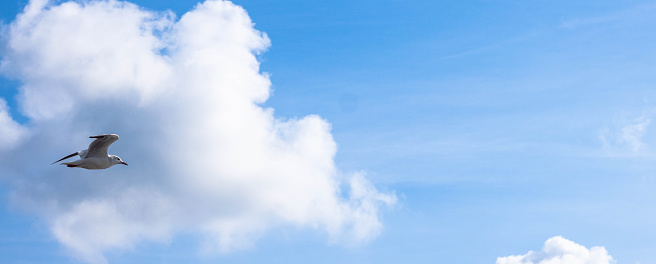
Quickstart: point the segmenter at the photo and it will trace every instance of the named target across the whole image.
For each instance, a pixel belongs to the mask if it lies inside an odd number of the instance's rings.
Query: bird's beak
[[[120,163],[127,166],[128,164],[124,162],[122,162]]]

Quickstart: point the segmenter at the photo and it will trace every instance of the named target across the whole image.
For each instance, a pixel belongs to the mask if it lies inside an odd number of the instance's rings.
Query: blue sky
[[[370,241],[354,247],[328,241],[325,231],[285,226],[271,227],[248,249],[208,256],[198,253],[203,240],[201,233],[181,232],[162,242],[140,241],[129,248],[103,251],[109,263],[308,263],[494,263],[497,258],[540,250],[545,240],[558,235],[587,247],[603,246],[618,263],[656,263],[653,220],[656,216],[655,137],[651,123],[656,113],[654,33],[656,1],[414,1],[392,0],[388,1],[233,1],[247,11],[257,30],[266,33],[272,45],[258,56],[261,71],[270,74],[272,94],[262,106],[274,108],[277,119],[319,115],[332,125],[331,133],[338,147],[334,163],[343,172],[366,171],[366,178],[382,192],[396,194],[397,205],[379,210],[382,231]],[[14,180],[3,179],[0,225],[0,255],[9,263],[77,263],[52,234],[46,219],[11,202]],[[30,126],[15,97],[22,81],[6,75],[1,81],[0,96],[6,100],[15,121]],[[169,9],[179,17],[197,5],[195,1],[166,1],[132,1],[146,10],[161,11]],[[27,1],[4,1],[0,7],[3,23],[11,23]]]

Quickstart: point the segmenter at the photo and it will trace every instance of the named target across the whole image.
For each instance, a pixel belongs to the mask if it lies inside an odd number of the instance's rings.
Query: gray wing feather
[[[83,158],[92,157],[108,157],[108,149],[111,144],[119,139],[118,135],[114,134],[107,134],[103,135],[91,136],[89,137],[96,139],[90,144],[86,154]]]

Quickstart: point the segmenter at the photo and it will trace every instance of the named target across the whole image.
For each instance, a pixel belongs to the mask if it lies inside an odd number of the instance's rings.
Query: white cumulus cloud
[[[337,148],[328,122],[316,115],[294,118],[275,117],[273,109],[260,105],[269,98],[270,86],[268,75],[260,72],[257,56],[271,45],[266,35],[256,30],[245,10],[227,1],[205,1],[179,18],[170,12],[152,12],[127,2],[113,1],[50,2],[43,0],[32,0],[6,31],[1,66],[2,73],[21,81],[19,96],[20,111],[30,120],[22,126],[9,117],[5,102],[0,100],[0,179],[11,187],[11,200],[15,205],[43,216],[56,238],[77,258],[88,263],[107,263],[104,251],[129,248],[142,241],[168,242],[178,233],[195,232],[206,236],[205,250],[225,252],[249,247],[271,227],[309,228],[328,234],[330,242],[358,245],[375,237],[381,232],[380,208],[397,203],[395,195],[378,191],[361,173],[343,173],[335,166],[334,158]],[[90,143],[89,135],[117,132],[122,138],[111,146],[110,153],[119,155],[131,165],[97,172],[48,165],[62,156],[84,148]]]
[[[541,250],[536,252],[530,251],[523,255],[517,255],[497,258],[496,264],[606,264],[617,263],[604,247],[595,246],[589,249],[572,241],[566,239],[560,236],[556,236],[547,240]]]

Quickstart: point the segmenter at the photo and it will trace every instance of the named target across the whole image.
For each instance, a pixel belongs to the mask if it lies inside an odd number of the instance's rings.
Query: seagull
[[[51,164],[51,165],[69,158],[79,155],[81,159],[71,162],[61,163],[69,167],[78,167],[90,170],[102,169],[106,169],[114,165],[120,164],[127,165],[121,158],[115,155],[108,155],[108,149],[111,144],[119,139],[119,136],[115,134],[106,134],[102,135],[91,136],[88,138],[94,138],[95,140],[89,145],[88,149],[79,151],[69,155]]]

